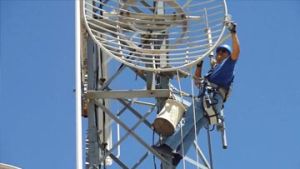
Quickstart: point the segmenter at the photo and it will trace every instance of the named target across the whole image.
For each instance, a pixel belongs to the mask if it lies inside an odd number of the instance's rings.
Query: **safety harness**
[[[223,103],[226,102],[226,101],[229,96],[230,90],[231,92],[231,87],[228,89],[226,89],[208,81],[207,78],[203,78],[205,79],[202,79],[201,84],[202,94],[198,97],[202,98],[203,107],[205,111],[205,115],[208,119],[209,120],[209,124],[218,124],[222,118],[217,110],[216,110],[214,105],[218,104],[218,100],[214,99],[214,96],[217,94],[221,95],[222,99],[223,99]]]

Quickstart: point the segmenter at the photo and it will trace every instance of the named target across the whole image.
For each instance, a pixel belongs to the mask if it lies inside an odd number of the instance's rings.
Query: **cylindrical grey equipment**
[[[173,134],[175,130],[177,125],[181,119],[183,115],[183,114],[186,110],[184,105],[181,103],[173,99],[168,99],[165,104],[164,106],[158,115],[153,124],[155,131],[163,136],[169,136]]]

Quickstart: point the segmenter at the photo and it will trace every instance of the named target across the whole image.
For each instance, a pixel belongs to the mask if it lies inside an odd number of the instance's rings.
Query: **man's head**
[[[232,50],[230,46],[226,44],[222,44],[224,45],[219,45],[221,46],[217,47],[216,52],[216,57],[217,63],[220,63],[225,59],[231,55]]]

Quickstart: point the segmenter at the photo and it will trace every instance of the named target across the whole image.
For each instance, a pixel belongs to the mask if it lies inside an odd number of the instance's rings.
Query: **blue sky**
[[[75,100],[73,91],[74,85],[74,50],[74,2],[70,0],[59,1],[29,0],[20,1],[12,0],[0,0],[0,127],[0,162],[13,164],[28,169],[75,169]],[[229,149],[225,151],[221,149],[218,136],[214,140],[214,156],[215,168],[238,169],[266,168],[279,169],[300,169],[300,134],[298,125],[300,117],[300,81],[297,68],[300,63],[299,52],[300,24],[297,20],[300,16],[300,1],[294,0],[259,1],[243,0],[238,1],[230,0],[229,5],[229,10],[238,25],[238,31],[241,44],[241,56],[236,68],[236,75],[233,94],[230,100],[226,105],[226,112],[228,132]],[[148,166],[152,166],[149,160]]]

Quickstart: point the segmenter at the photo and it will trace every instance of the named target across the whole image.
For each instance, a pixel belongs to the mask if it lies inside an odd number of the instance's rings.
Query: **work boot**
[[[177,153],[172,153],[173,155],[172,163],[175,167],[179,164],[183,157],[182,158],[181,154]]]
[[[163,144],[159,146],[153,145],[152,148],[156,151],[163,156],[169,157],[173,157],[172,148],[171,148],[167,145],[165,144]]]

